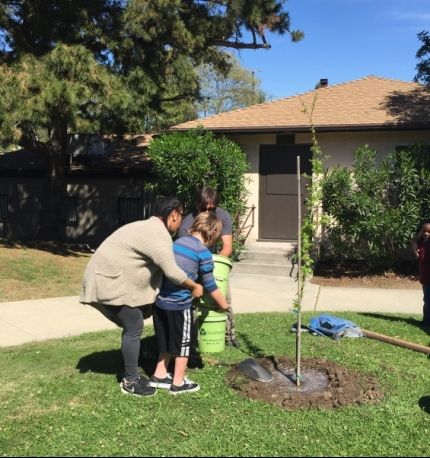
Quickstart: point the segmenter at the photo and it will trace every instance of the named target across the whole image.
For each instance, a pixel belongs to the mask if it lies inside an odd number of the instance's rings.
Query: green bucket
[[[208,310],[203,310],[199,312],[198,321],[199,334],[198,343],[198,350],[203,353],[216,353],[224,351],[225,347],[225,333],[227,314]]]
[[[224,297],[227,297],[229,274],[232,267],[232,261],[227,257],[221,255],[213,254],[214,269],[213,274],[217,285]],[[205,294],[200,300],[199,307],[206,309],[216,309],[217,307],[213,300],[209,295]]]

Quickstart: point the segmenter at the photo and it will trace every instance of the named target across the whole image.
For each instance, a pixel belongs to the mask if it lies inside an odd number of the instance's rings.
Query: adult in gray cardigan
[[[186,273],[177,266],[174,256],[171,235],[177,232],[183,218],[183,208],[181,202],[175,197],[158,198],[155,208],[155,215],[149,219],[128,224],[118,229],[103,242],[92,256],[85,270],[81,289],[80,302],[94,307],[109,319],[123,329],[121,344],[125,373],[120,385],[122,392],[142,396],[150,396],[156,394],[156,389],[149,386],[149,382],[138,374],[138,362],[140,350],[140,340],[143,330],[143,320],[149,304],[153,304],[161,286],[163,274],[174,283],[182,286],[191,291],[193,297],[198,298],[203,294],[203,287],[187,277]]]

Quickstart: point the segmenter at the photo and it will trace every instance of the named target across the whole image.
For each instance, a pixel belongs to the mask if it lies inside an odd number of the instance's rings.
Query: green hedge
[[[364,260],[371,267],[379,266],[392,267],[400,260],[402,251],[408,248],[422,222],[430,217],[430,157],[428,147],[424,145],[418,145],[405,151],[398,151],[389,155],[379,164],[376,159],[376,152],[365,146],[355,152],[353,168],[338,167],[326,172],[322,184],[323,193],[322,202],[323,210],[329,222],[324,226],[324,233],[330,247],[329,253],[322,251],[323,256],[334,256],[340,261],[349,259]]]
[[[245,154],[237,144],[223,137],[217,139],[213,133],[202,129],[194,129],[183,132],[165,133],[155,138],[151,143],[149,149],[149,155],[153,163],[153,170],[157,179],[157,193],[165,195],[177,195],[183,202],[188,212],[194,208],[194,196],[197,188],[204,186],[212,187],[218,190],[220,197],[220,206],[228,211],[236,221],[245,214],[247,191],[245,173],[250,169]]]

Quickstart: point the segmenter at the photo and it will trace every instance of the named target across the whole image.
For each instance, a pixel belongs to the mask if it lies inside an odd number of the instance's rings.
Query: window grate
[[[64,223],[68,226],[76,226],[78,223],[78,199],[74,197],[68,197],[63,197],[62,201],[60,215],[60,222]]]
[[[150,191],[144,191],[142,197],[118,197],[118,221],[119,225],[127,224],[136,221],[146,219],[153,215],[154,204],[156,197],[154,191],[148,190]]]
[[[120,226],[126,224],[143,219],[143,207],[141,198],[137,198],[119,197],[118,203],[119,207],[119,213],[118,218]]]

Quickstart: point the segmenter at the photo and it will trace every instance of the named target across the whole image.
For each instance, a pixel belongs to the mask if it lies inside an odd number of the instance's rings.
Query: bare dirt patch
[[[368,288],[404,289],[410,290],[417,289],[421,289],[421,285],[416,277],[411,277],[401,276],[391,272],[381,275],[369,275],[357,276],[355,277],[342,275],[337,277],[329,276],[324,276],[314,275],[309,282],[323,286],[336,287]]]
[[[274,380],[266,383],[253,380],[244,375],[234,366],[227,375],[230,386],[243,396],[256,400],[262,401],[276,405],[287,410],[310,409],[316,409],[320,408],[331,409],[352,405],[360,405],[377,402],[383,398],[383,394],[377,380],[372,376],[356,372],[346,368],[334,362],[323,359],[305,359],[300,363],[303,376],[302,388],[296,387],[286,375],[294,371],[295,364],[292,358],[285,357],[279,357],[275,359],[271,358],[261,358],[257,361],[274,374]],[[316,377],[328,380],[321,389],[305,389],[306,377]]]
[[[388,270],[380,268],[369,269],[363,262],[353,261],[340,265],[333,261],[326,260],[318,262],[315,268],[314,275],[310,281],[315,284],[334,287],[380,288],[395,289],[422,289],[418,279],[417,264],[416,260],[411,260],[399,263],[395,268]]]

